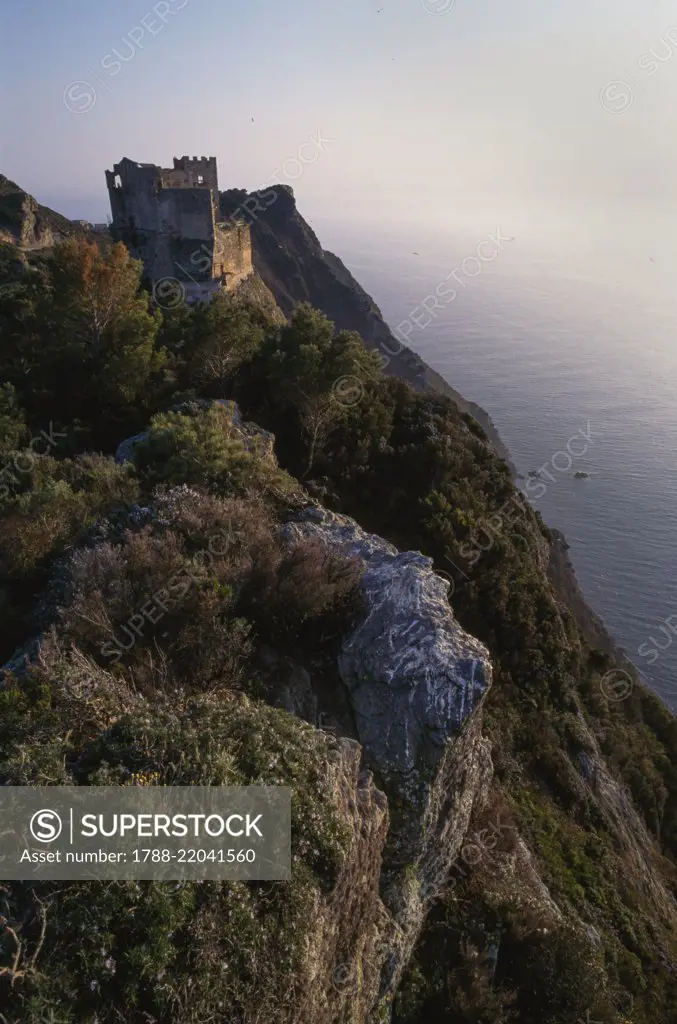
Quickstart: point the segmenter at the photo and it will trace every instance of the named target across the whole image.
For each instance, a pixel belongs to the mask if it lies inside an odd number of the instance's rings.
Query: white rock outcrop
[[[464,842],[473,808],[484,801],[493,773],[489,744],[482,734],[482,704],[491,684],[492,670],[486,647],[464,631],[455,618],[447,598],[449,583],[434,573],[432,560],[416,552],[401,553],[386,541],[363,530],[353,519],[316,507],[305,509],[285,530],[290,541],[304,537],[316,539],[364,565],[361,587],[366,613],[343,643],[339,658],[339,673],[345,686],[367,764],[387,792],[390,808],[390,826],[384,850],[380,889],[389,917],[382,931],[383,958],[379,996],[370,1021],[389,1021],[391,1002],[434,898],[444,891],[452,865]]]
[[[491,663],[487,648],[460,627],[448,602],[449,583],[434,573],[432,559],[417,552],[401,552],[382,538],[366,533],[353,519],[319,508],[307,509],[287,530],[292,534],[316,538],[365,565],[361,586],[367,614],[344,642],[339,661],[339,673],[348,690],[360,740],[371,761],[385,778],[407,778],[411,773],[436,767],[447,743],[475,711],[491,685]]]

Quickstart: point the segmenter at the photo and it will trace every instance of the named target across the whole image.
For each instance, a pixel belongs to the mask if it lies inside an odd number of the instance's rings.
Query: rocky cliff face
[[[465,840],[471,815],[484,801],[493,773],[488,743],[482,735],[482,707],[491,684],[492,669],[487,649],[458,625],[448,600],[449,583],[434,572],[432,560],[416,552],[401,552],[380,537],[366,533],[354,520],[314,505],[303,510],[281,529],[288,544],[308,538],[360,564],[364,612],[341,646],[337,667],[347,698],[348,714],[334,718],[332,753],[327,762],[334,799],[349,836],[348,852],[335,890],[315,907],[312,946],[305,957],[307,1003],[298,1008],[298,1020],[319,1019],[337,1024],[364,1024],[389,1019],[391,1003],[434,899],[445,889],[451,867]],[[311,675],[301,666],[295,666],[296,697],[288,703],[317,725],[319,719]],[[254,436],[270,437],[251,424],[244,424],[234,403],[230,403],[234,433],[246,446]],[[122,462],[134,459],[134,444],[146,435],[122,442],[115,457]]]
[[[361,743],[380,777],[404,789],[413,772],[435,772],[448,742],[479,707],[491,683],[491,668],[487,648],[465,633],[454,619],[447,598],[449,583],[434,573],[432,559],[415,552],[401,553],[382,538],[367,534],[351,519],[318,507],[305,512],[288,528],[289,534],[316,538],[365,566],[361,584],[367,615],[344,642],[339,662],[340,675],[347,689]]]
[[[481,818],[495,788],[491,746],[483,731],[484,705],[492,682],[492,664],[486,647],[460,627],[450,606],[447,581],[435,573],[432,560],[415,551],[401,551],[378,535],[365,531],[354,519],[309,502],[280,528],[286,545],[310,541],[359,564],[362,608],[358,619],[340,642],[334,673],[344,692],[328,722],[323,707],[322,683],[312,662],[292,662],[272,650],[267,657],[277,682],[278,702],[314,727],[313,742],[323,746],[331,802],[347,836],[344,858],[331,892],[314,895],[292,1020],[303,1022],[318,1019],[333,1024],[380,1024],[391,1019],[393,1003],[440,898],[453,901],[455,869],[470,850],[491,849],[492,872],[483,879],[483,899],[537,922],[535,935],[568,926],[593,951],[600,941],[595,924],[555,900],[539,872],[538,851],[515,828],[509,848],[496,849],[472,835],[472,822]],[[581,795],[616,838],[619,853],[657,919],[676,929],[675,904],[656,862],[656,849],[627,792],[609,770],[593,733],[579,712],[575,746],[570,754]],[[229,409],[232,435],[248,447],[254,443],[275,464],[271,435],[243,419],[234,402],[220,402]],[[134,461],[134,443],[145,435],[121,443],[116,454],[119,462]],[[157,502],[181,502],[183,492],[179,489]],[[211,406],[205,401],[180,408],[189,413]],[[540,571],[546,572],[547,553],[537,548]],[[28,662],[39,657],[39,641],[27,655]],[[487,949],[493,950],[491,933],[486,934]],[[499,956],[501,936],[498,930],[495,953]],[[665,946],[665,962],[671,964],[669,948]]]
[[[517,475],[508,453],[488,413],[475,403],[468,401],[412,351],[394,337],[375,302],[362,288],[338,257],[322,247],[316,235],[298,211],[293,191],[289,186],[279,185],[260,193],[234,189],[221,193],[221,214],[226,219],[234,215],[251,222],[252,251],[255,273],[240,286],[239,293],[257,302],[276,319],[281,311],[288,316],[298,302],[306,301],[322,311],[335,323],[338,330],[356,330],[368,347],[379,351],[383,355],[386,372],[405,380],[419,391],[431,390],[447,395],[480,423],[500,455]],[[0,242],[10,242],[26,252],[49,248],[75,234],[82,234],[99,243],[110,243],[110,235],[93,233],[88,226],[68,219],[41,204],[4,175],[0,175]]]
[[[492,774],[489,746],[482,736],[482,704],[491,684],[491,664],[486,648],[460,628],[447,599],[449,584],[433,572],[432,560],[416,552],[400,552],[381,538],[365,532],[354,520],[317,507],[304,512],[285,529],[290,539],[309,536],[363,565],[361,587],[366,613],[343,643],[338,665],[366,762],[386,791],[392,811],[389,831],[385,839],[380,885],[384,908],[379,927],[381,949],[380,992],[373,1008],[374,1020],[384,1019],[433,900],[444,889],[452,863],[461,849],[473,809],[484,800]]]
[[[147,743],[145,769],[164,772],[165,784],[213,783],[244,748],[240,782],[273,771],[272,784],[291,785],[303,806],[296,823],[307,825],[290,888],[196,887],[197,910],[186,908],[183,934],[167,914],[160,933],[175,945],[171,966],[148,974],[153,1000],[176,979],[177,1000],[165,1018],[144,1011],[143,1018],[199,1024],[221,1014],[235,992],[242,1020],[281,1024],[385,1024],[394,1012],[398,1024],[443,1020],[572,1024],[582,1020],[644,1024],[677,1019],[674,773],[677,745],[674,721],[638,687],[622,707],[605,691],[608,645],[576,589],[562,538],[549,535],[531,515],[511,536],[495,537],[470,578],[451,597],[429,558],[363,530],[357,519],[404,547],[420,546],[443,563],[443,531],[457,525],[502,523],[509,480],[488,446],[448,402],[408,392],[397,422],[353,488],[343,478],[353,467],[336,457],[334,504],[356,520],[313,504],[296,480],[276,494],[274,518],[250,477],[244,499],[225,498],[231,484],[206,474],[208,494],[173,476],[161,495],[139,465],[139,494],[121,490],[120,506],[84,505],[94,518],[85,535],[67,532],[39,610],[47,629],[0,672],[5,724],[5,750],[0,748],[0,783],[29,785],[107,768],[112,757],[122,772],[137,771],[137,740]],[[287,312],[299,298],[322,305],[340,327],[357,328],[378,345],[380,314],[336,258],[323,251],[285,189],[258,225],[260,266]],[[178,629],[138,639],[138,659],[120,668],[103,665],[100,642],[131,623],[130,611],[144,602],[119,598],[140,574],[152,595],[166,578],[165,551],[195,575],[196,521],[209,538],[213,520],[227,525],[228,544],[246,519],[260,529],[248,548],[209,577],[204,566]],[[358,564],[363,605],[337,633],[335,625],[281,637],[276,573],[295,541],[311,541]],[[126,924],[153,888],[120,901],[110,918],[97,890],[81,895],[82,915],[70,919],[57,892],[41,963],[29,982],[45,986],[47,1007],[80,1000],[69,1020],[83,1019],[79,1006],[92,990],[79,943],[92,942],[91,922],[102,916],[127,956]],[[188,697],[204,647],[226,652],[241,620],[226,617],[228,599],[252,582],[240,565],[258,552],[265,570],[258,610],[244,603],[257,637],[247,687],[224,660],[228,687],[214,696],[211,664],[203,667],[206,693]],[[270,491],[278,468],[272,435],[243,419],[232,402],[222,433],[263,459]],[[28,890],[16,886],[10,919],[44,937]],[[125,998],[120,971],[107,990],[112,1021],[137,1006],[136,974]],[[448,508],[434,534],[419,512],[438,487],[433,508]],[[215,995],[223,973],[249,935],[239,974]],[[32,663],[51,698],[36,704],[26,669]],[[141,434],[121,444],[117,462],[133,462]],[[32,530],[35,506],[16,504],[12,514]],[[209,410],[210,401],[174,405],[192,417]],[[133,672],[158,686],[145,697]],[[35,226],[14,237],[46,241]],[[304,586],[320,590],[326,579],[310,574]],[[268,600],[275,608],[269,619],[256,614]],[[110,461],[105,487],[122,471]],[[201,969],[204,1002],[195,1003]],[[166,675],[174,657],[181,675]],[[417,480],[421,464],[433,481]],[[512,841],[496,843],[506,828]],[[142,956],[155,956],[154,940]]]
[[[313,908],[313,919],[303,961],[303,998],[294,1010],[294,1020],[326,1022],[330,1024],[365,1024],[379,1000],[380,978],[385,949],[383,939],[390,919],[379,894],[383,852],[389,822],[387,798],[374,784],[371,774],[364,769],[362,749],[355,741],[327,736],[327,762],[333,800],[349,837],[343,869],[332,893],[325,899],[318,899]]]
[[[0,175],[0,241],[9,242],[24,250],[31,250],[49,248],[80,230],[76,224],[52,210],[39,204],[36,200],[4,175]]]

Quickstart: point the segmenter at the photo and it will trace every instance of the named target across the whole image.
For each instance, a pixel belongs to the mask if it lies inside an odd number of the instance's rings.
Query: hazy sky
[[[357,218],[387,199],[410,216],[439,202],[487,196],[524,199],[613,196],[675,198],[677,145],[673,119],[677,98],[677,13],[667,0],[319,0],[160,0],[58,0],[0,0],[0,110],[0,170],[41,200],[69,216],[103,220],[109,212],[103,171],[123,156],[168,165],[173,155],[217,155],[221,185],[253,188],[275,178],[294,185],[300,204],[324,217]]]

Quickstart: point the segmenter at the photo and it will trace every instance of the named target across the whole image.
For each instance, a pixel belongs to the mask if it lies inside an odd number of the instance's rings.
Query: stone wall
[[[174,169],[186,172],[197,185],[203,183],[215,193],[218,201],[218,177],[216,157],[193,157],[184,156],[173,159]]]
[[[228,290],[232,290],[253,272],[252,249],[250,225],[244,223],[240,224],[228,222],[216,225],[216,231],[214,253],[214,277],[220,277]]]
[[[106,173],[113,217],[112,232],[116,239],[124,242],[135,257],[143,260],[146,276],[153,283],[166,278],[176,278],[183,284],[189,301],[207,301],[221,288],[231,290],[250,275],[253,269],[250,229],[248,225],[235,223],[217,224],[218,188],[216,157],[189,157],[174,158],[173,170],[150,164],[140,164],[125,158]]]
[[[106,171],[106,178],[109,194],[114,227],[116,231],[157,231],[156,189],[160,169],[150,165],[141,165],[125,158],[110,171]]]
[[[166,277],[176,277],[180,280],[210,280],[212,276],[212,256],[214,249],[215,230],[211,194],[207,189],[161,189],[156,196],[157,220],[157,230],[154,241],[154,255],[149,269],[152,280]]]

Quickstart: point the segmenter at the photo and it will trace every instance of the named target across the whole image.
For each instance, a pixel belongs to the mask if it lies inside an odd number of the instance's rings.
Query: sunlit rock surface
[[[360,740],[371,759],[386,776],[406,776],[415,770],[437,765],[447,741],[473,713],[491,685],[491,668],[488,650],[459,626],[447,601],[449,583],[434,572],[431,559],[413,551],[401,553],[382,538],[366,533],[354,520],[320,508],[310,508],[288,530],[305,535],[319,537],[348,556],[359,559],[366,568],[361,584],[367,616],[344,642],[339,662],[340,676],[348,689]]]
[[[368,767],[376,771],[387,792],[391,811],[390,827],[384,849],[380,888],[388,915],[381,927],[383,957],[378,999],[369,1021],[389,1021],[391,1003],[433,900],[445,888],[449,872],[465,838],[473,809],[484,802],[493,773],[489,744],[482,734],[482,703],[492,681],[488,649],[464,631],[455,618],[447,598],[449,583],[434,573],[431,559],[415,552],[401,552],[380,537],[366,533],[353,519],[317,507],[304,510],[286,529],[289,539],[312,537],[361,562],[365,570],[361,583],[365,606],[364,618],[344,641],[339,657],[339,672],[348,692],[358,737],[364,749]]]

